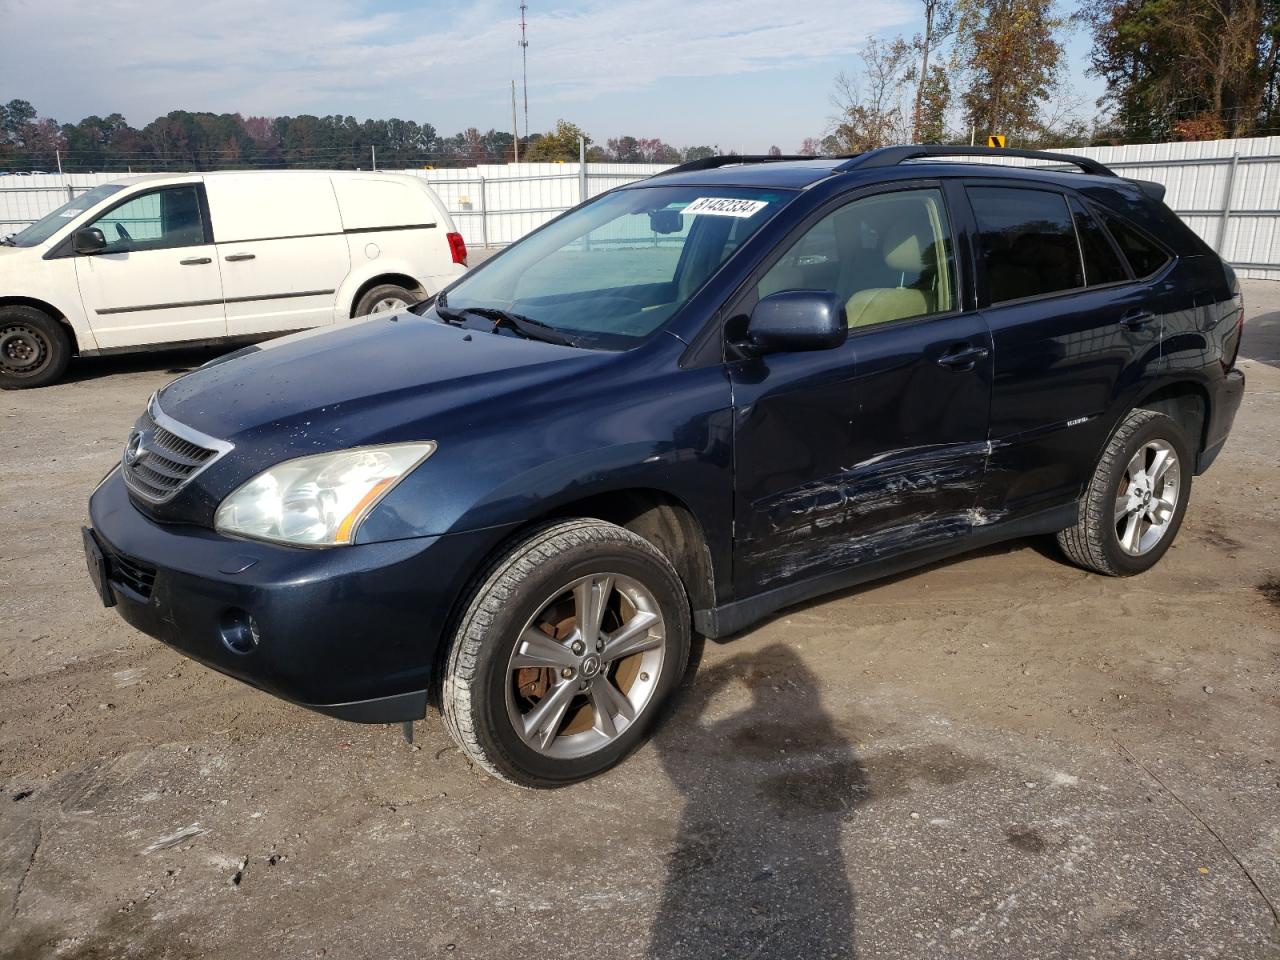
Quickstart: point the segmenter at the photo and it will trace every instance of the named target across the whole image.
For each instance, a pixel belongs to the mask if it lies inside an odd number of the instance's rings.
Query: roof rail
[[[796,155],[716,155],[685,162],[652,176],[662,176],[717,168],[731,165],[821,159],[817,157]]]
[[[989,158],[1012,157],[1040,160],[1060,164],[1074,165],[1087,174],[1115,177],[1115,173],[1098,161],[1090,158],[1067,154],[1031,150],[990,148],[986,147],[933,145],[917,145],[891,146],[870,151],[849,159],[835,169],[838,173],[850,170],[894,166],[909,161],[935,157],[966,156]]]

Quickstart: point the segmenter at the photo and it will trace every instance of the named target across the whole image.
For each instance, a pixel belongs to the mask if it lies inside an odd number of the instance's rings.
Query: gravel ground
[[[1279,957],[1280,822],[1280,285],[1250,282],[1244,355],[1249,387],[1231,440],[1215,468],[1197,481],[1180,539],[1159,568],[1136,580],[1101,579],[1068,566],[1041,542],[1018,541],[792,609],[725,644],[706,644],[698,673],[654,740],[616,771],[589,783],[545,794],[512,790],[471,771],[432,715],[409,747],[395,728],[351,726],[291,707],[200,667],[131,629],[96,602],[83,568],[79,532],[89,490],[118,456],[125,433],[151,391],[210,352],[78,362],[67,384],[0,396],[0,952],[5,957],[475,957],[710,958]]]

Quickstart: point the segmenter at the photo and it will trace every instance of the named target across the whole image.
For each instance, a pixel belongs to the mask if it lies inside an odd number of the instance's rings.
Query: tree
[[[918,85],[918,90],[914,126],[914,141],[920,143],[943,143],[946,138],[946,116],[951,102],[951,91],[948,70],[936,64],[931,67],[925,80]]]
[[[861,82],[842,72],[837,76],[832,101],[838,112],[832,119],[830,138],[834,138],[834,153],[858,153],[906,140],[911,132],[903,100],[910,80],[912,53],[910,45],[900,37],[886,43],[869,36],[863,51],[863,74]]]
[[[1066,21],[1054,15],[1053,0],[957,0],[957,33],[955,54],[969,81],[961,98],[966,118],[981,139],[990,134],[1025,135],[1036,128],[1041,105],[1050,97],[1057,84],[1063,48],[1056,36]]]
[[[686,148],[683,152],[683,161],[688,162],[695,160],[704,159],[717,155],[717,149],[711,146],[701,145]]]
[[[822,152],[822,142],[817,138],[809,137],[804,139],[798,151],[798,155],[814,157],[819,156]]]
[[[1195,138],[1210,137],[1219,132],[1229,136],[1246,136],[1260,123],[1269,127],[1277,114],[1277,57],[1280,52],[1280,0],[1089,0],[1079,16],[1093,33],[1092,71],[1108,81],[1108,92],[1099,103],[1112,109],[1118,129],[1131,139]]]
[[[522,151],[522,157],[529,162],[548,161],[575,161],[579,159],[579,138],[583,138],[587,144],[591,143],[590,138],[576,125],[561,118],[557,123],[554,131],[540,136],[529,145],[527,151]]]
[[[918,142],[938,142],[926,135],[925,128],[926,120],[925,111],[932,108],[936,112],[938,90],[936,76],[937,67],[930,68],[930,55],[937,43],[946,38],[954,28],[955,19],[954,8],[949,0],[922,0],[925,13],[925,31],[913,41],[920,52],[921,64],[917,76],[913,116],[913,141]],[[937,128],[937,138],[941,137],[942,124],[939,116],[931,115],[928,119],[931,133]],[[949,87],[945,73],[940,73],[945,92],[942,108],[944,114],[949,96]],[[926,103],[931,96],[935,99],[933,103]]]

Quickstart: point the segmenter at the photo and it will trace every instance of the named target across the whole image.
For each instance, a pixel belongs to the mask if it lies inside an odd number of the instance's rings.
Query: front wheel
[[[1151,410],[1139,409],[1131,411],[1116,430],[1101,457],[1080,506],[1078,524],[1057,534],[1058,542],[1066,556],[1081,567],[1112,576],[1131,576],[1151,569],[1171,546],[1185,514],[1192,481],[1192,449],[1182,428],[1171,418]]]
[[[493,566],[475,591],[455,633],[444,672],[441,699],[446,724],[455,741],[474,762],[498,778],[525,787],[551,787],[582,780],[610,768],[644,740],[663,703],[679,683],[687,664],[690,640],[689,605],[682,583],[668,560],[650,542],[618,526],[592,519],[550,524],[515,546]]]
[[[0,389],[20,389],[46,386],[59,380],[67,368],[73,348],[70,337],[60,323],[41,310],[25,305],[0,306]]]

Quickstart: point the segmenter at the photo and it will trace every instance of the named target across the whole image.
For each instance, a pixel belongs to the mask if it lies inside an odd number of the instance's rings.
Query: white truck
[[[262,171],[147,175],[126,178],[90,189],[24,230],[0,242],[0,389],[44,386],[61,378],[71,357],[240,340],[247,341],[400,308],[436,293],[466,270],[466,247],[442,202],[422,179],[406,174],[324,171]]]

